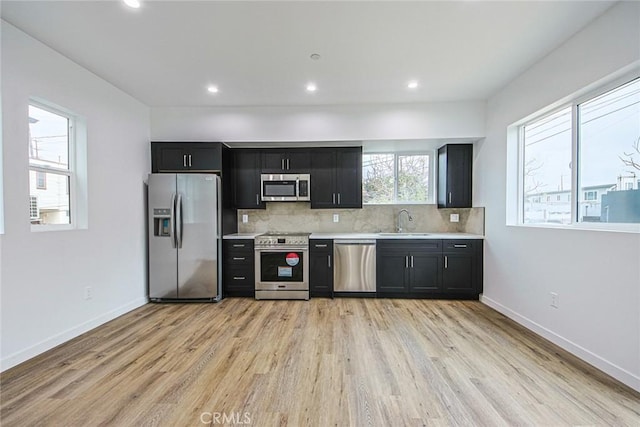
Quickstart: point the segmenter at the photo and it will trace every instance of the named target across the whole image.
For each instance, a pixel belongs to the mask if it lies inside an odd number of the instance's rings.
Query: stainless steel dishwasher
[[[334,292],[339,293],[343,292],[362,293],[376,293],[376,241],[359,239],[357,240],[336,239],[334,242]]]

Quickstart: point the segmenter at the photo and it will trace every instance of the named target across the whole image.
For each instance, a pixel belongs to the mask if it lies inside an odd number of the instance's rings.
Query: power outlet
[[[457,214],[450,214],[450,222],[455,223],[459,222],[459,214],[455,213]]]
[[[554,292],[550,292],[551,301],[550,302],[551,307],[556,308],[560,307],[559,306],[559,296],[558,294]]]
[[[89,300],[92,299],[92,287],[88,286],[84,288],[84,298],[85,300]]]
[[[339,221],[339,214],[335,213],[337,214],[333,214],[333,221],[334,223],[338,223]]]
[[[242,223],[248,223],[248,214],[242,214]]]

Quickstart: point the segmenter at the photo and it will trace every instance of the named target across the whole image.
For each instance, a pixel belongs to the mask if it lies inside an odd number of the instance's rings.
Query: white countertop
[[[421,233],[415,232],[417,233],[312,233],[309,239],[393,239],[484,239],[484,236],[475,234],[459,233]]]
[[[460,233],[437,233],[432,233],[312,233],[309,239],[397,239],[484,239],[483,235]],[[251,233],[237,233],[224,235],[222,239],[253,239],[265,232],[253,232]]]
[[[258,236],[262,234],[264,234],[264,232],[255,232],[251,233],[240,233],[228,234],[223,236],[223,239],[253,239]]]

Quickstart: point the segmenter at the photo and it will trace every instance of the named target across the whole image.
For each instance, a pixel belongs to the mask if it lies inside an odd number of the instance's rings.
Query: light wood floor
[[[640,425],[640,395],[478,302],[372,299],[314,299],[310,301],[257,301],[250,299],[227,299],[218,304],[149,304],[1,374],[1,426],[53,425],[58,426],[137,425],[188,426],[230,424],[260,426],[296,426],[549,425]]]

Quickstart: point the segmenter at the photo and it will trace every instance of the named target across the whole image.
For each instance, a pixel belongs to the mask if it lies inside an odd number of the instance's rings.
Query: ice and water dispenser
[[[153,208],[154,236],[167,237],[171,237],[171,209],[161,208]]]

